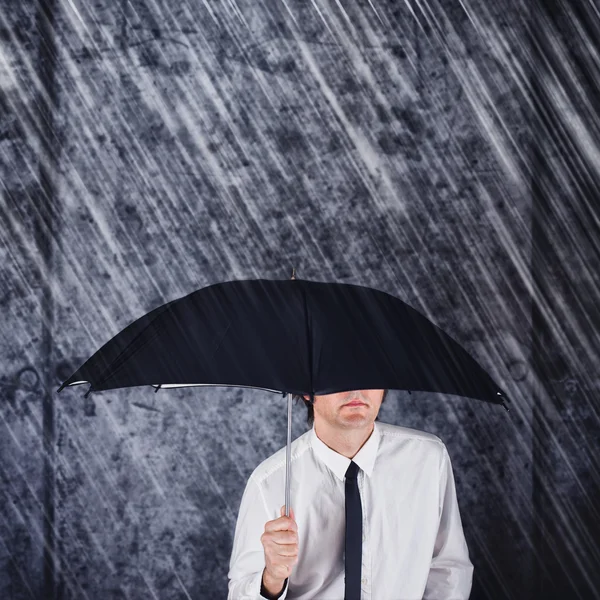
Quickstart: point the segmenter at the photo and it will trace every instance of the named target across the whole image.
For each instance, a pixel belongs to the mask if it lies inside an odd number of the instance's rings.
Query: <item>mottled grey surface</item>
[[[54,5],[4,0],[0,10],[0,148],[2,191],[0,210],[0,357],[0,599],[226,599],[228,564],[238,507],[247,478],[256,465],[286,443],[287,401],[262,391],[219,388],[160,391],[134,389],[97,393],[84,400],[82,388],[55,390],[84,360],[123,327],[158,305],[224,279],[288,278],[294,265],[300,278],[370,285],[401,297],[451,334],[488,369],[511,398],[511,412],[470,399],[391,391],[380,413],[380,420],[433,432],[445,441],[452,460],[465,533],[475,569],[472,599],[591,598],[599,594],[598,439],[599,358],[598,143],[599,17],[591,5],[519,1],[252,1],[166,2],[61,0]],[[56,542],[55,588],[44,570],[44,511],[53,505]],[[44,477],[44,430],[56,450],[55,489]],[[51,63],[40,5],[54,14],[56,61]],[[58,96],[52,122],[43,106],[49,84]],[[304,406],[294,412],[293,438],[306,431]],[[54,414],[53,430],[41,403],[47,381]],[[536,55],[527,25],[547,44]],[[41,234],[50,207],[50,250]],[[531,302],[534,282],[541,286],[538,308]],[[547,114],[530,100],[538,88]],[[53,143],[50,158],[44,159],[43,139]],[[546,529],[536,538],[535,513]],[[550,573],[535,568],[535,554]]]

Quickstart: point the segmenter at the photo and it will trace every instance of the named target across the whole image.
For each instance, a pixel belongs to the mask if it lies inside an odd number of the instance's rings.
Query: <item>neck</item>
[[[317,437],[330,448],[339,454],[351,459],[355,456],[370,437],[374,429],[374,421],[364,427],[360,428],[345,429],[341,430],[328,427],[326,423],[320,421],[315,419],[314,426]]]

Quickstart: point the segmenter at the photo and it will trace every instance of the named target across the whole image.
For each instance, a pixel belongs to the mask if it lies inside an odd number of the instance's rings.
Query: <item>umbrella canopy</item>
[[[59,387],[59,392],[66,386],[91,383],[88,392],[146,385],[162,388],[201,386],[252,387],[272,392],[314,396],[356,389],[391,389],[438,392],[468,397],[504,406],[505,394],[480,365],[454,340],[420,313],[399,299],[385,292],[359,285],[310,281],[293,278],[289,280],[240,280],[214,284],[156,308],[132,323],[105,344]]]
[[[396,297],[376,289],[350,284],[316,282],[296,279],[294,271],[290,280],[241,280],[214,284],[156,308],[132,323],[105,344],[59,387],[58,392],[67,386],[90,383],[86,396],[93,391],[148,385],[157,389],[193,386],[251,387],[288,395],[288,410],[285,487],[285,516],[290,515],[292,394],[315,396],[357,389],[390,389],[432,391],[469,397],[504,406],[505,395],[479,364],[454,340],[417,311]]]

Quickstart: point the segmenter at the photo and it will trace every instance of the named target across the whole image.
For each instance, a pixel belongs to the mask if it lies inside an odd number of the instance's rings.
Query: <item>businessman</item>
[[[346,579],[359,582],[352,593],[363,600],[468,600],[471,591],[473,570],[463,532],[450,458],[444,443],[435,434],[379,422],[377,417],[388,390],[370,389],[316,396],[313,405],[306,396],[301,398],[308,409],[307,422],[313,427],[291,443],[291,515],[286,518],[281,502],[285,495],[285,446],[261,463],[251,474],[241,500],[230,563],[228,600],[343,600],[347,594]],[[352,546],[347,541],[347,531],[352,531]],[[351,514],[353,521],[351,530],[346,516]],[[350,554],[353,558],[351,571],[347,564]]]

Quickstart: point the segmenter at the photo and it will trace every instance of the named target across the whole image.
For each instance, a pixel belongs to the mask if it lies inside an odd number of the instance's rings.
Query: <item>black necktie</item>
[[[361,592],[362,539],[362,510],[357,478],[359,467],[352,460],[345,475],[345,506],[346,518],[345,541],[345,600],[360,600]]]

